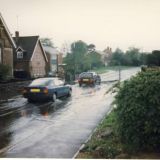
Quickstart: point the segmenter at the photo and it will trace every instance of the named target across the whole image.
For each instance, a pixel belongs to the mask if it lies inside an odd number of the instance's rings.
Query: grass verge
[[[123,70],[131,68],[134,68],[130,66],[105,66],[107,67],[103,67],[92,70],[93,71],[97,72],[99,74],[105,73],[109,71],[110,70],[115,70],[115,71],[119,70],[119,67],[122,71]]]
[[[120,154],[122,151],[122,145],[119,141],[118,137],[116,136],[114,127],[115,123],[115,113],[113,110],[102,122],[97,128],[95,133],[93,134],[91,138],[87,143],[83,149],[82,149],[77,157],[78,158],[94,158],[92,159],[99,158],[113,158]]]

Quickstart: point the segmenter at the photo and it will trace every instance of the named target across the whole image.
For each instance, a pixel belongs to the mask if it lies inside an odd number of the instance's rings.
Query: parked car
[[[101,77],[95,72],[84,72],[80,74],[79,77],[78,82],[80,87],[82,84],[90,85],[101,84]]]
[[[58,79],[59,78],[38,78],[40,79],[33,80],[31,84],[27,87],[24,87],[23,92],[23,96],[28,99],[28,102],[40,101],[41,100],[46,100],[46,99],[54,101],[58,98],[65,96],[71,96],[72,90],[71,86],[67,85],[65,85],[63,81]]]

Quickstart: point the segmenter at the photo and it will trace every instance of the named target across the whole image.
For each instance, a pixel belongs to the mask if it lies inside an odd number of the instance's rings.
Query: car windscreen
[[[47,86],[54,80],[44,79],[37,79],[33,81],[29,86],[37,86],[44,87],[42,86]]]
[[[79,76],[79,78],[83,78],[83,77],[85,78],[88,77],[86,78],[93,77],[93,74],[91,73],[86,73],[88,72],[84,73],[81,73]]]

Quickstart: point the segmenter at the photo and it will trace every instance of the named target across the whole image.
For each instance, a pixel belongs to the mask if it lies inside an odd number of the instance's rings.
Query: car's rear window
[[[92,77],[94,75],[91,73],[83,72],[85,73],[81,73],[79,76],[80,78],[87,77]]]
[[[54,80],[48,79],[37,79],[33,81],[30,85],[31,86],[47,86]]]

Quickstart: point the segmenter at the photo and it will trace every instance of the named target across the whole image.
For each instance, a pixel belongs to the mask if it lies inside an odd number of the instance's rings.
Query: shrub
[[[6,65],[0,64],[0,80],[2,80],[6,79],[9,74],[10,68],[10,67]]]
[[[160,148],[160,93],[160,72],[158,71],[150,70],[148,71],[139,73],[137,76],[133,77],[129,80],[124,82],[120,88],[119,92],[116,96],[115,102],[117,106],[116,112],[117,122],[118,126],[117,127],[120,138],[122,142],[126,145],[128,149],[133,150],[141,150],[146,149],[153,150],[157,149],[158,151]]]

